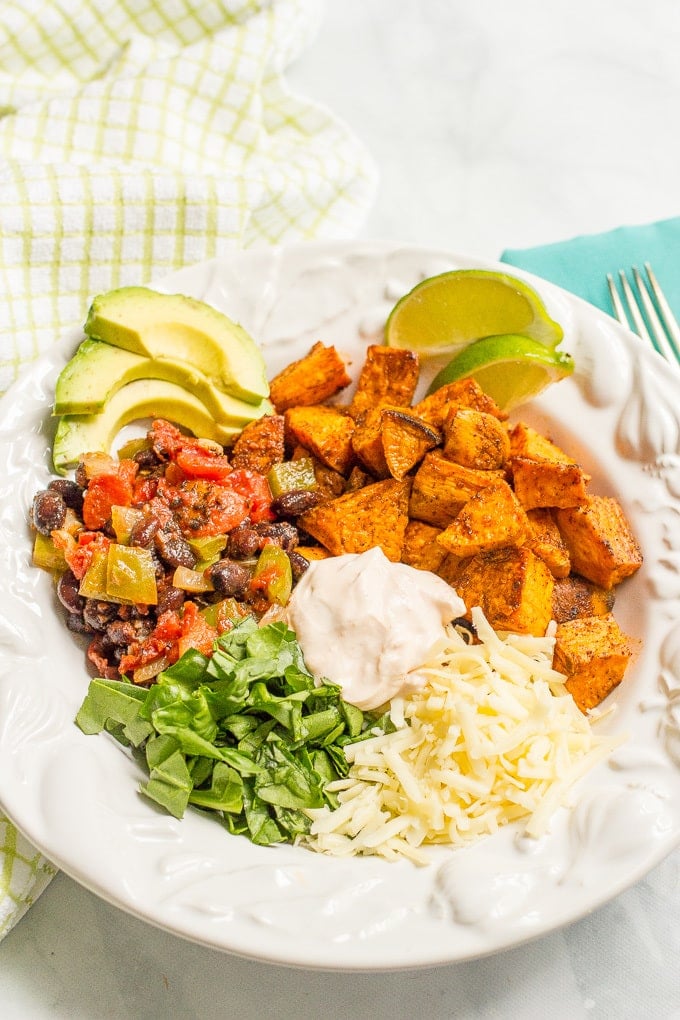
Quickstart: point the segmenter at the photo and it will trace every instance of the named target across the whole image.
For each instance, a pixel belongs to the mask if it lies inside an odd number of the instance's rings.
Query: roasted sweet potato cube
[[[452,406],[461,406],[490,414],[502,421],[507,419],[507,414],[501,410],[493,399],[485,393],[476,381],[470,377],[444,385],[413,406],[412,411],[415,415],[436,428],[442,428],[445,419]]]
[[[434,450],[426,454],[414,477],[409,510],[410,517],[444,528],[453,520],[462,507],[479,489],[496,481],[502,476],[502,472],[480,471],[464,467],[446,459],[440,451]]]
[[[442,450],[446,458],[467,467],[483,470],[500,469],[506,464],[510,449],[510,444],[507,428],[492,414],[461,406],[454,405],[450,409],[444,422],[443,429],[444,438]]]
[[[408,506],[409,482],[387,479],[372,484],[311,509],[298,518],[298,526],[323,545],[334,555],[349,553],[362,553],[378,545],[390,561],[398,562],[401,557],[406,527],[408,523]]]
[[[350,384],[351,379],[347,372],[344,362],[334,347],[317,342],[304,357],[288,365],[270,381],[270,398],[276,410],[281,413],[292,407],[321,404]]]
[[[615,589],[606,590],[577,575],[572,574],[567,577],[556,579],[553,592],[553,618],[558,624],[583,617],[596,616],[604,616],[612,612],[615,601]]]
[[[555,578],[566,578],[570,572],[570,561],[569,554],[550,508],[535,508],[526,511],[530,527],[527,544],[538,556],[546,562]]]
[[[365,468],[378,478],[387,478],[390,474],[387,464],[383,445],[382,426],[382,408],[378,408],[366,411],[356,422],[354,431],[352,435],[352,446],[357,458]]]
[[[518,422],[510,431],[509,436],[512,456],[524,457],[536,460],[544,460],[555,461],[572,465],[576,462],[551,440],[523,422]]]
[[[354,422],[350,417],[338,409],[321,405],[294,407],[285,412],[285,429],[287,439],[305,447],[315,455],[327,467],[344,474],[350,469],[354,458],[351,439],[354,429]]]
[[[513,488],[519,500],[526,509],[546,507],[560,508],[581,506],[588,501],[587,485],[590,478],[577,464],[546,460],[536,460],[524,457],[511,457],[509,463],[512,475]]]
[[[352,440],[353,448],[358,458],[377,477],[393,477],[401,479],[417,464],[421,461],[426,452],[439,444],[440,434],[406,410],[385,407],[372,410],[363,414],[357,423]]]
[[[266,415],[245,426],[231,450],[230,458],[233,469],[246,469],[266,474],[274,464],[283,462],[285,454],[284,435],[285,437],[284,418],[280,415]]]
[[[419,378],[419,365],[417,356],[411,351],[377,345],[370,345],[367,350],[367,356],[359,376],[357,387],[349,408],[350,415],[356,419],[368,410],[384,406],[408,407],[411,403]]]
[[[609,589],[637,571],[642,563],[642,553],[619,502],[613,497],[593,496],[586,506],[557,510],[555,515],[557,524],[570,555],[572,570],[605,589]]]
[[[538,635],[543,635],[551,619],[553,578],[546,564],[525,546],[500,549],[480,554],[462,562],[452,583],[469,611],[475,606],[480,606],[490,624],[497,630]]]
[[[621,681],[629,663],[638,650],[640,643],[624,634],[611,614],[604,616],[586,617],[558,624],[553,664],[555,669],[567,676],[566,686],[577,705],[584,713],[600,704]]]
[[[439,433],[420,419],[404,411],[395,409],[385,409],[382,414],[382,439],[386,465],[392,477],[401,479],[420,462],[427,452],[437,446],[440,440]]]
[[[428,570],[437,573],[447,555],[446,550],[437,543],[436,539],[441,529],[417,520],[410,520],[406,527],[401,561],[418,569]]]
[[[447,551],[461,558],[472,557],[479,553],[510,546],[523,544],[530,530],[526,514],[506,481],[499,480],[483,487],[466,502],[455,518],[437,538],[437,542]]]

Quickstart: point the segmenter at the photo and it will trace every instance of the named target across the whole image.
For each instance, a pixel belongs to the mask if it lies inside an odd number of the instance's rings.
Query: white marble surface
[[[675,128],[680,97],[680,6],[676,0],[488,0],[477,4],[455,0],[344,0],[330,4],[320,36],[290,74],[295,87],[339,112],[373,152],[382,180],[363,235],[421,242],[496,258],[504,247],[518,247],[680,214],[680,136]],[[680,1018],[680,851],[638,884],[578,924],[510,952],[471,963],[411,973],[346,975],[287,970],[211,952],[154,929],[104,903],[61,874],[0,946],[0,1015],[8,1020],[55,1018],[165,1018],[169,1020],[269,1016],[308,1018],[346,1014],[363,1018],[504,1018]]]

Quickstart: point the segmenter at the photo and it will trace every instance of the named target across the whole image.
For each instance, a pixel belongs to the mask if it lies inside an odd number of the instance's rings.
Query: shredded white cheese
[[[564,803],[573,784],[622,742],[620,737],[594,735],[590,720],[580,712],[564,685],[565,677],[551,668],[555,640],[550,632],[544,637],[496,634],[478,609],[472,613],[480,644],[470,645],[451,627],[420,670],[427,677],[424,688],[392,701],[390,712],[397,731],[363,740],[345,748],[351,766],[348,777],[329,786],[338,796],[338,808],[309,810],[313,822],[307,842],[314,850],[335,855],[378,854],[390,860],[406,856],[419,864],[427,861],[423,845],[441,843],[462,846],[519,819],[526,819],[525,833],[536,838],[546,832],[553,813]]]

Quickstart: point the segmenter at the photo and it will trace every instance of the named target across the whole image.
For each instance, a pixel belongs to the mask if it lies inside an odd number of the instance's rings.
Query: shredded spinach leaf
[[[341,688],[326,681],[317,682],[307,669],[294,632],[281,622],[261,627],[249,616],[217,639],[212,657],[190,649],[146,689],[128,682],[93,679],[75,721],[86,734],[106,731],[141,756],[149,775],[139,790],[179,819],[190,805],[216,814],[230,832],[247,835],[253,842],[264,845],[293,840],[310,829],[307,809],[335,805],[335,796],[325,788],[349,771],[344,745],[392,728],[388,715],[378,719],[341,700]]]

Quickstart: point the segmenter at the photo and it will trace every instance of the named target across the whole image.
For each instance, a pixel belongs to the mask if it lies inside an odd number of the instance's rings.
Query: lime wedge
[[[470,344],[458,353],[435,377],[429,388],[429,394],[446,384],[468,377],[474,378],[483,390],[494,399],[501,409],[508,412],[535,397],[551,384],[572,374],[575,366],[571,355],[547,347],[542,343],[525,335],[506,334],[485,337]]]
[[[552,349],[563,339],[562,327],[551,319],[540,296],[526,282],[507,274],[490,270],[470,269],[451,271],[423,280],[398,301],[390,314],[385,327],[385,343],[389,346],[412,350],[425,357],[454,351],[480,338],[500,334],[523,334]]]

